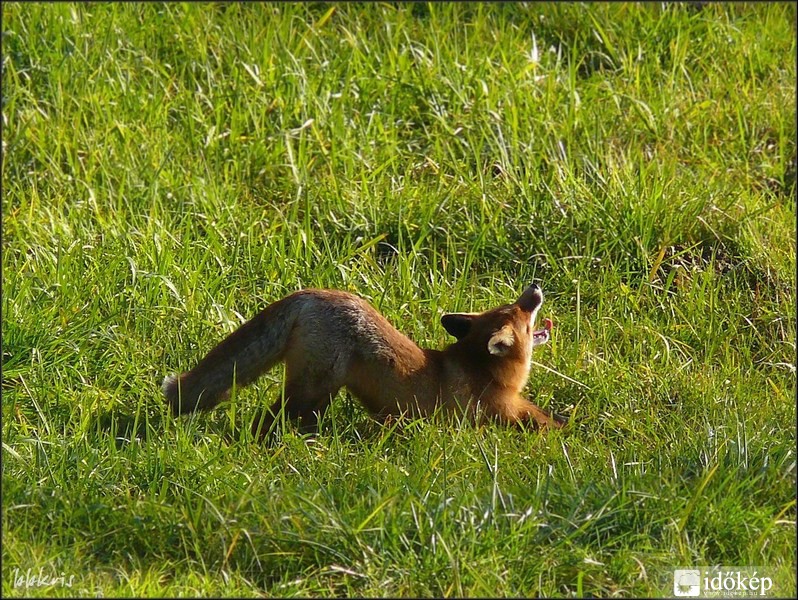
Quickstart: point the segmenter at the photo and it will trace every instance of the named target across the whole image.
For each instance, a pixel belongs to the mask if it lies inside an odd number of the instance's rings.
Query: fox
[[[401,332],[363,298],[341,290],[305,288],[269,305],[226,337],[189,371],[165,377],[161,389],[174,416],[212,408],[228,397],[230,388],[249,385],[280,361],[285,363],[284,391],[271,408],[252,421],[252,435],[261,441],[271,430],[282,409],[285,419],[297,422],[301,432],[316,432],[318,419],[343,386],[377,419],[387,420],[408,413],[427,417],[437,410],[460,413],[473,420],[493,419],[507,425],[525,426],[537,430],[563,427],[564,419],[548,413],[520,395],[529,377],[533,349],[550,341],[553,322],[546,318],[541,329],[534,326],[544,298],[539,285],[531,284],[514,302],[479,313],[453,313],[441,315],[441,325],[456,340],[442,350],[423,349]]]

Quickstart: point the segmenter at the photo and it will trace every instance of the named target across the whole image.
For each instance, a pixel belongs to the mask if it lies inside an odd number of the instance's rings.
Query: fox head
[[[455,313],[442,315],[441,322],[445,329],[458,340],[457,344],[467,348],[477,355],[497,357],[514,362],[523,362],[528,365],[533,347],[544,344],[550,340],[551,321],[546,318],[543,329],[534,330],[537,314],[543,301],[543,294],[538,285],[532,284],[522,294],[515,303],[498,307],[481,313]]]

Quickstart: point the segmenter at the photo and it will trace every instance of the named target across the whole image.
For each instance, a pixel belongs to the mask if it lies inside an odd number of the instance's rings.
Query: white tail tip
[[[161,386],[161,389],[164,394],[168,396],[171,389],[173,389],[179,377],[175,374],[165,377]]]

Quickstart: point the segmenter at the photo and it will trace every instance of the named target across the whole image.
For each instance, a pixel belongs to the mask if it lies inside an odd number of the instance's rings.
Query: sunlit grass
[[[674,566],[763,565],[778,578],[778,596],[795,595],[795,214],[795,5],[786,4],[464,4],[5,4],[3,6],[3,595],[537,596],[658,596],[670,593]],[[363,295],[419,344],[438,348],[448,341],[437,320],[443,312],[480,310],[512,300],[533,279],[546,291],[543,314],[555,322],[553,342],[537,351],[528,395],[571,420],[570,428],[543,436],[432,420],[380,427],[343,393],[334,403],[317,438],[309,443],[290,430],[270,448],[247,440],[248,421],[281,390],[279,368],[211,414],[173,420],[158,395],[163,375],[189,368],[221,338],[268,303],[302,287],[335,287]],[[14,583],[27,569],[74,582],[33,587]]]

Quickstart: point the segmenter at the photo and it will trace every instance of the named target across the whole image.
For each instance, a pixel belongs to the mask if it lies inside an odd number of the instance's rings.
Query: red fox
[[[460,410],[473,419],[481,407],[482,415],[508,424],[525,423],[534,428],[561,427],[562,423],[519,395],[527,381],[533,347],[549,342],[552,323],[546,318],[543,329],[533,329],[544,295],[534,283],[513,303],[481,313],[443,314],[441,324],[457,341],[442,350],[422,349],[391,325],[377,310],[360,297],[338,290],[304,289],[273,303],[218,344],[192,370],[165,379],[161,388],[174,415],[211,408],[224,399],[232,385],[246,386],[281,360],[286,367],[284,396],[253,424],[253,435],[263,439],[282,407],[286,418],[298,420],[303,431],[314,431],[319,414],[324,411],[340,388],[345,386],[375,417],[385,418],[407,412],[426,416],[441,406],[446,412]]]

